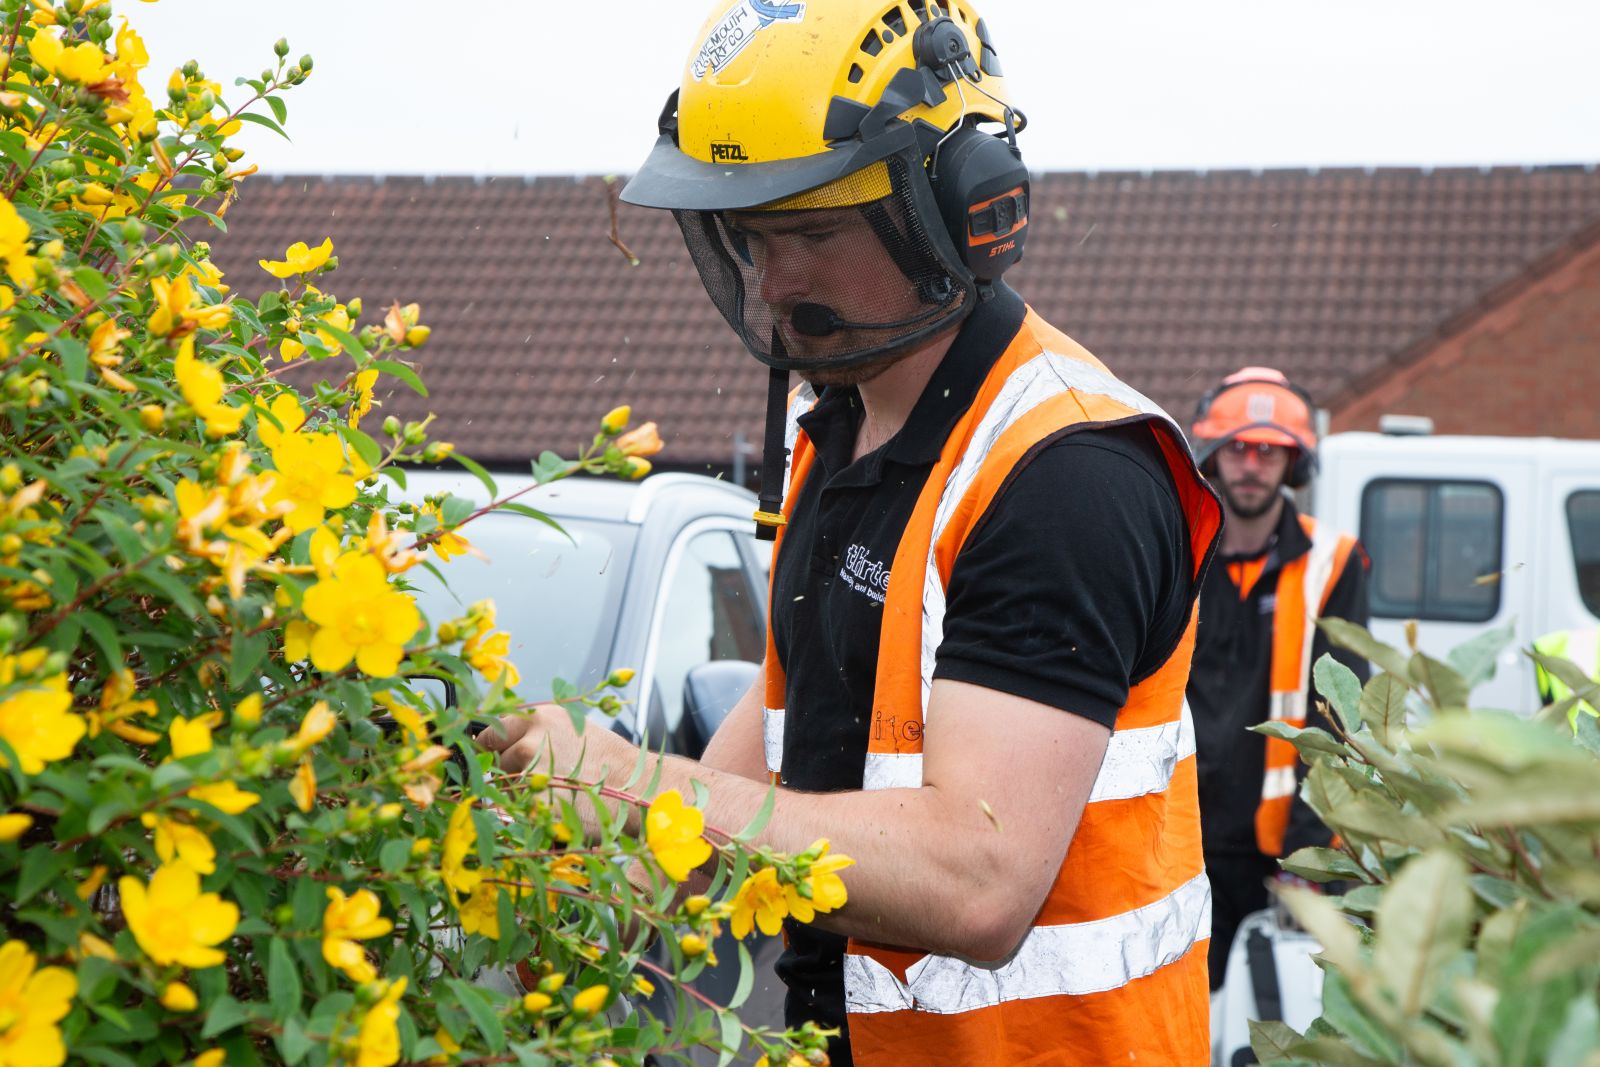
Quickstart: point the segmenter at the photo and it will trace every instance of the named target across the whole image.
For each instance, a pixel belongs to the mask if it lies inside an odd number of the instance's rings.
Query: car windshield
[[[408,574],[417,589],[417,602],[434,625],[461,614],[476,600],[493,599],[497,609],[497,628],[510,634],[510,658],[522,677],[517,691],[529,700],[549,696],[551,679],[559,677],[586,689],[604,678],[635,530],[626,524],[557,517],[566,535],[528,516],[489,514],[473,522],[461,532],[487,559],[465,554],[438,565],[448,584],[448,590],[429,572],[419,567]]]

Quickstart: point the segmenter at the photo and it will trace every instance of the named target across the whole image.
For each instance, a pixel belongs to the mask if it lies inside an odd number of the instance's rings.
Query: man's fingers
[[[520,740],[530,729],[530,717],[519,715],[507,715],[501,717],[496,724],[482,731],[475,739],[479,747],[495,752],[503,752]]]

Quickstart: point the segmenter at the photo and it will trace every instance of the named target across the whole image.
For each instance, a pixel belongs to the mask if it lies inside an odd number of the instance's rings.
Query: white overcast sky
[[[1600,163],[1600,86],[1595,79],[1600,0],[974,0],[993,32],[1014,98],[1030,117],[1023,153],[1034,170],[1211,169],[1232,167]],[[158,95],[171,68],[192,57],[232,95],[232,79],[267,67],[278,36],[316,60],[314,77],[287,96],[292,144],[249,126],[241,144],[268,173],[580,174],[632,172],[649,148],[656,118],[712,5],[700,0],[172,0],[149,4],[119,1],[153,55],[145,86]]]

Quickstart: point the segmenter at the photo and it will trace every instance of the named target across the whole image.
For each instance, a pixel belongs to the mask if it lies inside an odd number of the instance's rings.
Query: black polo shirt
[[[1063,436],[1040,450],[1014,477],[970,534],[952,569],[934,677],[960,680],[1037,701],[1111,726],[1132,685],[1157,670],[1184,634],[1193,597],[1187,525],[1165,460],[1149,426],[1142,425],[1085,430]],[[774,574],[773,623],[776,650],[787,677],[783,783],[792,789],[821,792],[861,789],[885,594],[898,542],[944,441],[1023,322],[1021,297],[1004,289],[972,312],[900,432],[878,450],[851,461],[863,410],[855,388],[828,388],[800,422],[816,448],[816,459],[796,499]],[[845,938],[790,922],[788,947],[777,968],[789,988],[789,1024],[806,1019],[844,1028],[842,960]],[[840,1042],[833,1062],[848,1063],[848,1048]]]
[[[1208,857],[1260,856],[1254,825],[1265,773],[1265,737],[1248,729],[1268,720],[1271,660],[1278,579],[1284,565],[1307,554],[1311,546],[1292,502],[1286,501],[1275,532],[1261,552],[1242,556],[1217,555],[1202,584],[1195,653],[1187,693],[1195,723],[1199,793],[1204,848]],[[1341,618],[1364,626],[1368,622],[1366,553],[1357,547],[1337,579],[1320,617]],[[1327,844],[1331,835],[1297,792],[1283,846],[1285,856],[1301,847]],[[1319,628],[1312,638],[1312,664],[1327,653],[1352,670],[1364,684],[1370,674],[1367,662],[1359,655],[1334,646]],[[1307,707],[1307,724],[1332,729],[1317,704],[1323,699],[1313,683]],[[1238,579],[1246,567],[1255,577],[1241,589]],[[1296,772],[1303,778],[1308,767],[1299,761]]]

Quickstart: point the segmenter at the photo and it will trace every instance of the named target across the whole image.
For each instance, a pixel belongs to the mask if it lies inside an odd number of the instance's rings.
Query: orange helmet
[[[1313,402],[1306,392],[1292,384],[1282,372],[1270,367],[1246,367],[1230,375],[1200,399],[1190,434],[1197,441],[1196,458],[1204,473],[1214,473],[1213,457],[1218,450],[1232,440],[1285,446],[1296,450],[1295,460],[1285,481],[1294,489],[1306,485],[1315,471],[1317,439],[1313,424]]]

